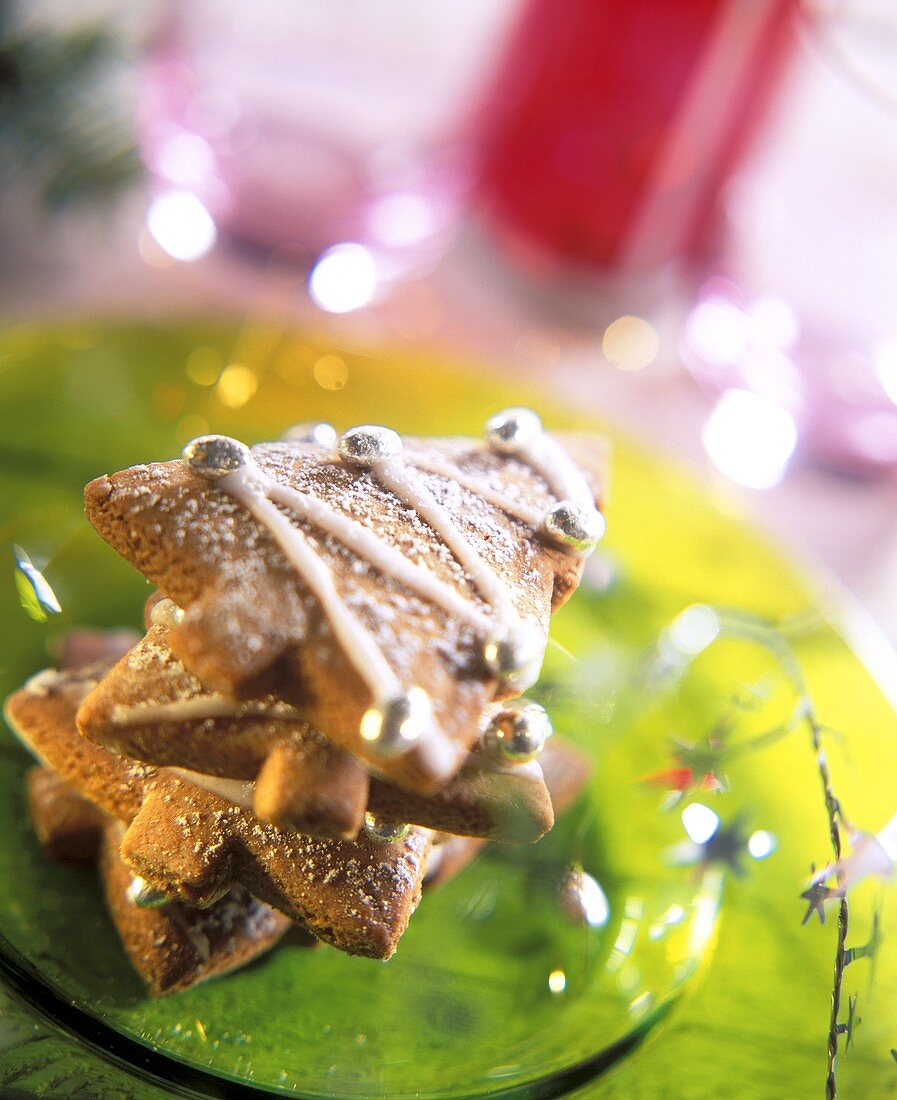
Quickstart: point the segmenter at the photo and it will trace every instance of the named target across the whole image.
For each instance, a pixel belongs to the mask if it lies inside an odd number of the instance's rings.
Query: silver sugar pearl
[[[140,908],[157,908],[166,905],[170,900],[166,895],[152,887],[141,876],[133,876],[126,890],[127,901]]]
[[[544,517],[542,524],[542,532],[549,541],[582,556],[590,554],[603,536],[606,529],[606,522],[602,513],[596,509],[586,509],[568,500],[564,500],[553,506]]]
[[[428,694],[420,688],[413,687],[406,692],[396,696],[382,704],[371,707],[363,716],[360,728],[361,736],[377,754],[385,759],[401,756],[410,750],[418,739],[426,732],[432,722],[432,709]]]
[[[523,764],[536,758],[542,750],[545,743],[553,734],[553,728],[547,712],[539,704],[523,699],[516,699],[503,704],[498,712],[491,718],[484,735],[484,743],[487,749],[497,757],[513,764]]]
[[[332,449],[336,447],[338,436],[336,430],[331,424],[324,422],[304,422],[292,426],[283,433],[282,440],[290,442],[308,442]]]
[[[495,676],[522,691],[534,684],[538,678],[544,658],[546,639],[541,629],[531,622],[521,621],[489,637],[484,643],[483,654],[487,667]]]
[[[185,612],[172,599],[164,597],[153,604],[149,612],[149,620],[152,625],[159,625],[169,627],[178,625],[184,620]]]
[[[528,408],[509,408],[494,415],[486,423],[486,441],[492,451],[502,454],[515,454],[542,433],[542,423],[537,414]]]
[[[376,425],[364,425],[348,429],[339,440],[338,451],[340,458],[347,464],[362,468],[370,468],[399,455],[403,448],[401,437],[391,429]]]
[[[186,444],[182,453],[182,460],[199,474],[211,479],[223,477],[249,464],[252,460],[249,448],[241,442],[230,437],[218,435],[200,436]]]
[[[389,821],[369,811],[364,814],[364,829],[369,838],[375,841],[387,843],[400,841],[406,837],[410,828],[409,824]]]

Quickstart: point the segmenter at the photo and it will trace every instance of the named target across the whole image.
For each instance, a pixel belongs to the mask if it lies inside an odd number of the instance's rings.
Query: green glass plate
[[[659,790],[642,777],[670,764],[669,736],[700,737],[744,682],[759,683],[775,673],[769,654],[727,647],[681,672],[672,690],[656,639],[694,602],[739,606],[768,619],[811,622],[798,646],[811,679],[845,674],[868,710],[893,718],[867,674],[824,618],[794,569],[677,472],[618,442],[607,542],[577,597],[557,616],[543,681],[534,694],[549,705],[558,730],[591,755],[595,769],[587,791],[540,844],[523,849],[491,848],[447,887],[425,897],[395,958],[386,965],[285,942],[262,960],[234,975],[159,1001],[148,1000],[117,944],[92,871],[47,864],[29,832],[21,789],[27,758],[7,734],[0,756],[0,961],[8,996],[0,1029],[0,1082],[5,1094],[60,1096],[251,1095],[371,1098],[563,1095],[595,1081],[656,1032],[711,955],[726,865],[704,857],[687,867],[674,858],[686,836],[678,809],[661,809]],[[49,662],[48,645],[68,626],[138,624],[148,587],[88,528],[79,504],[82,484],[104,471],[176,454],[188,438],[212,429],[253,441],[275,438],[294,421],[381,422],[416,434],[480,433],[486,416],[507,404],[534,404],[552,427],[595,425],[501,379],[431,357],[337,347],[318,336],[259,325],[242,329],[213,323],[166,327],[72,325],[51,330],[15,330],[0,337],[0,554],[0,693]],[[825,859],[824,831],[807,747],[792,737],[770,751],[809,776],[800,804],[781,811],[789,787],[775,763],[772,783],[750,762],[738,767],[732,795],[706,795],[720,815],[745,814],[781,838],[776,881],[798,884],[810,857]],[[24,608],[13,575],[13,543],[24,547],[52,585],[63,611],[44,620],[36,607]],[[608,900],[590,923],[571,918],[560,887],[574,865],[594,876]],[[749,718],[761,727],[775,697]]]

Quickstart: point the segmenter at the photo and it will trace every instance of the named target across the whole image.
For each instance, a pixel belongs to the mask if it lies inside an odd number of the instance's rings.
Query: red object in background
[[[631,270],[653,269],[678,256],[699,256],[714,247],[717,198],[774,98],[795,42],[800,0],[530,0],[503,62],[484,116],[485,157],[480,189],[486,209],[503,231],[554,259]]]

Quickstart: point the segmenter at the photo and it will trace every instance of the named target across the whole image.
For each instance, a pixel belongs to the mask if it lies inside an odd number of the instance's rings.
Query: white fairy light
[[[709,606],[702,604],[693,604],[680,613],[670,625],[666,633],[669,641],[679,653],[685,656],[697,656],[713,643],[720,633],[721,625],[717,613]]]
[[[621,370],[631,372],[641,371],[656,359],[660,349],[660,340],[657,332],[650,322],[643,318],[631,315],[626,315],[618,318],[607,327],[602,337],[602,351],[605,358],[609,363]]]
[[[159,246],[174,259],[188,262],[197,260],[208,253],[217,240],[217,229],[210,213],[194,194],[182,190],[168,190],[155,197],[149,205],[146,222],[148,231]]]
[[[685,336],[687,344],[699,357],[713,364],[736,363],[747,347],[749,336],[749,319],[742,309],[723,297],[711,297],[699,303],[692,311],[687,319]]]
[[[309,276],[308,285],[310,296],[317,306],[326,312],[337,313],[347,313],[363,307],[372,301],[378,289],[378,273],[376,261],[370,250],[358,243],[347,242],[332,246],[323,252],[314,265]]]
[[[432,236],[439,226],[439,218],[434,206],[424,196],[411,192],[397,192],[384,196],[372,206],[369,216],[369,225],[372,235],[385,246],[399,248],[414,245]]]
[[[723,394],[705,424],[702,439],[709,456],[720,471],[734,482],[752,489],[770,489],[782,480],[796,445],[798,436],[796,424],[790,413],[777,403],[746,390],[730,389]]]
[[[566,988],[566,974],[562,969],[556,968],[550,972],[548,979],[548,986],[551,993],[556,994],[560,994],[564,992]]]
[[[204,189],[215,176],[215,157],[209,144],[203,137],[185,130],[178,130],[167,138],[160,146],[155,155],[153,166],[157,173],[176,187],[187,189],[193,188]]]
[[[720,816],[709,807],[701,803],[692,803],[684,808],[681,815],[683,825],[691,841],[696,845],[702,845],[708,842],[718,831],[720,824]]]
[[[749,853],[755,860],[762,860],[768,858],[776,850],[778,843],[774,835],[766,830],[757,830],[751,834],[748,840],[747,845]]]

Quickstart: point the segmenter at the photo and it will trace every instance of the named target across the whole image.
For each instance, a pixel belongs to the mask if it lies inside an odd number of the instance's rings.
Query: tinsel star
[[[701,863],[705,865],[724,864],[736,875],[743,876],[745,872],[741,862],[747,843],[747,835],[742,819],[736,818],[727,825],[721,825],[701,847]]]
[[[740,861],[747,847],[747,835],[743,822],[739,817],[726,825],[718,823],[713,833],[705,840],[698,842],[690,839],[673,846],[668,852],[668,857],[674,865],[708,867],[712,865],[724,864],[734,873],[739,876],[745,873]]]
[[[825,924],[825,902],[835,897],[843,897],[843,891],[826,886],[823,881],[814,881],[806,890],[801,893],[801,898],[808,901],[808,908],[801,922],[804,926],[809,920],[815,911],[818,916],[821,924]]]
[[[880,918],[880,911],[877,907],[873,913],[872,928],[869,939],[866,944],[846,949],[845,957],[845,966],[861,958],[869,958],[874,963],[877,956],[881,941]]]
[[[849,1050],[852,1043],[854,1032],[862,1022],[862,1018],[856,1012],[858,997],[854,994],[848,998],[848,1018],[846,1023],[838,1024],[837,1029],[839,1034],[847,1035],[844,1048],[845,1054]]]

